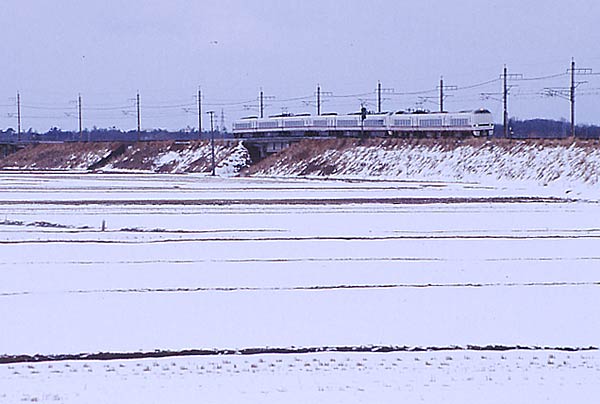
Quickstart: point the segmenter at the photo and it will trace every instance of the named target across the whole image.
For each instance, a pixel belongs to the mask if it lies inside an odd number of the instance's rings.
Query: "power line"
[[[467,86],[457,86],[456,91],[459,91],[472,89],[481,87],[492,84],[492,83],[496,83],[501,80],[500,78],[496,78],[494,79],[493,79]]]
[[[283,99],[276,99],[271,102],[275,103],[279,103],[288,102],[299,101],[308,100],[312,99],[312,96],[301,96],[303,97],[298,97]]]
[[[563,77],[567,75],[567,73],[562,72],[564,73],[550,75],[546,76],[532,77],[525,78],[521,78],[520,80],[525,81],[534,81],[547,80],[555,78]]]
[[[24,103],[21,107],[24,109],[43,110],[53,111],[62,110],[68,109],[68,107],[48,107],[36,106],[25,104]]]
[[[351,94],[341,95],[333,95],[332,93],[328,93],[329,95],[328,96],[332,98],[355,98],[367,96],[374,94],[372,92],[368,92],[366,93]]]
[[[119,105],[121,106],[103,107],[94,107],[86,106],[83,110],[90,111],[111,111],[127,109],[132,107],[132,105]]]
[[[145,103],[144,108],[147,109],[175,109],[189,107],[193,107],[197,104],[193,103],[186,103],[184,104],[161,105],[146,105]]]
[[[447,86],[440,78],[440,85],[435,88],[411,91],[396,92],[392,89],[384,89],[378,80],[375,91],[346,94],[335,94],[322,91],[320,84],[314,96],[306,95],[275,99],[271,96],[272,103],[293,110],[309,105],[316,105],[317,114],[321,114],[323,103],[329,101],[335,109],[355,106],[357,101],[374,108],[379,112],[383,111],[384,93],[390,96],[407,97],[406,101],[409,105],[414,102],[418,105],[434,102],[435,93],[439,92],[439,102],[440,110],[444,110],[448,91],[460,92],[468,97],[456,96],[453,101],[465,102],[473,100],[470,90],[476,90],[503,81],[503,90],[499,93],[479,93],[484,99],[497,101],[496,94],[505,107],[505,123],[508,118],[508,97],[512,96],[524,99],[528,97],[531,99],[542,96],[550,96],[568,99],[572,105],[572,121],[575,122],[575,95],[590,97],[600,95],[600,87],[582,90],[578,87],[585,82],[576,80],[581,75],[592,76],[597,75],[590,69],[575,68],[574,64],[565,72],[525,78],[521,75],[503,74],[496,78],[463,86]],[[79,96],[76,101],[69,101],[70,105],[77,101],[77,118],[79,118],[79,131],[83,132],[83,114],[86,114],[86,120],[123,120],[130,119],[137,113],[138,131],[141,137],[141,101],[138,92],[132,104],[120,105],[119,101],[112,103],[83,103]],[[74,117],[73,106],[40,102],[23,103],[18,93],[16,113],[7,113],[10,118],[17,118],[17,124],[21,123],[22,119],[40,120],[45,119],[55,119],[61,122]],[[188,117],[196,112],[196,103],[185,98],[176,96],[166,100],[155,100],[153,104],[144,105],[148,113],[144,116],[150,119],[175,118]],[[206,106],[220,109],[228,114],[242,110],[242,106],[253,104],[252,108],[256,109],[256,100],[211,99],[213,100],[198,100],[198,125],[200,131],[202,124],[202,108]],[[567,77],[571,75],[571,84],[566,87],[546,87],[539,89],[545,82]],[[517,80],[524,83],[533,83],[520,92],[513,92],[509,80]],[[258,111],[264,117],[265,112],[267,96],[259,96]],[[0,105],[6,108],[12,105]]]
[[[210,102],[204,103],[204,105],[209,106],[242,106],[250,103],[255,102],[255,98],[250,100],[235,102]]]

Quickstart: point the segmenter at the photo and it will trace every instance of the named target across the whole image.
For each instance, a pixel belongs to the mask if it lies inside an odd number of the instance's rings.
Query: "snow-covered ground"
[[[224,178],[189,175],[48,174],[0,173],[0,357],[108,352],[151,352],[163,350],[356,346],[465,347],[461,350],[430,352],[272,354],[251,356],[231,355],[128,360],[0,364],[0,402],[147,402],[399,402],[594,402],[600,381],[600,355],[597,350],[565,352],[555,348],[584,348],[600,346],[599,287],[600,205],[594,201],[565,199],[544,187],[482,186],[474,182],[442,182]],[[484,347],[490,345],[529,347],[533,350],[475,351],[467,346]]]
[[[598,352],[580,352],[576,353],[539,351],[483,352],[441,352],[374,354],[365,353],[351,354],[324,353],[308,355],[261,355],[249,357],[229,356],[178,358],[100,362],[96,361],[19,364],[0,367],[0,402],[105,403],[205,403],[209,404],[274,403],[304,404],[309,403],[472,403],[596,403],[597,399],[600,364]]]

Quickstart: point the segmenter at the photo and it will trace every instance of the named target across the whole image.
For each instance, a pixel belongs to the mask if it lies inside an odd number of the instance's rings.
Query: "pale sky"
[[[348,0],[258,1],[127,0],[4,0],[1,11],[3,68],[0,77],[0,128],[16,127],[15,102],[17,90],[22,94],[23,127],[44,131],[55,125],[67,130],[77,128],[75,99],[81,92],[84,108],[84,126],[135,128],[133,101],[139,89],[142,101],[142,127],[175,129],[198,126],[194,98],[201,85],[206,110],[224,111],[227,127],[233,119],[258,113],[256,99],[262,86],[265,94],[276,98],[267,101],[266,114],[314,112],[314,94],[317,84],[334,96],[326,97],[322,110],[344,113],[359,109],[361,101],[376,110],[374,90],[378,82],[397,93],[384,96],[385,111],[419,107],[437,109],[436,93],[406,94],[436,89],[443,74],[446,84],[460,87],[445,102],[447,111],[485,107],[501,122],[500,80],[474,88],[464,88],[499,78],[505,63],[511,73],[522,73],[525,79],[565,73],[573,56],[579,67],[589,67],[600,73],[600,4],[597,0],[565,1],[473,1],[469,0],[437,1]],[[521,119],[541,117],[557,119],[569,117],[569,101],[557,97],[545,98],[538,95],[545,87],[569,87],[567,74],[551,79],[514,82],[508,112]],[[600,76],[581,76],[577,109],[578,122],[599,124]],[[480,93],[493,93],[485,100]]]

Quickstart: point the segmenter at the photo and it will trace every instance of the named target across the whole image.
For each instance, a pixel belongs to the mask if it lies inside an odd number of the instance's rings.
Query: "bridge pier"
[[[248,149],[251,158],[253,162],[257,162],[269,156],[287,148],[293,143],[300,141],[298,140],[285,139],[279,138],[273,139],[249,139],[243,141],[243,145]]]

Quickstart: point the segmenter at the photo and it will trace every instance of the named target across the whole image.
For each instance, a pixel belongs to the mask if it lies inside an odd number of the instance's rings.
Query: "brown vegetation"
[[[106,155],[117,149],[121,143],[113,142],[99,142],[97,143],[76,143],[42,144],[30,145],[19,151],[0,159],[0,168],[44,169],[53,169],[57,168],[72,169],[87,169],[86,165],[92,165],[96,163]]]
[[[585,148],[599,148],[600,144],[599,140],[545,139],[529,139],[525,140],[509,139],[471,138],[413,138],[409,139],[403,138],[339,138],[324,140],[307,139],[294,144],[290,147],[255,164],[242,171],[241,175],[249,175],[266,172],[271,167],[290,167],[303,162],[307,163],[300,175],[316,174],[321,175],[329,175],[335,172],[335,168],[326,159],[317,161],[319,156],[326,156],[334,152],[338,155],[349,149],[360,147],[375,147],[385,150],[391,150],[419,146],[446,151],[455,149],[460,146],[470,146],[478,148],[500,148],[506,150],[517,151],[521,148],[535,146],[540,148],[561,146],[568,147],[574,145]]]
[[[86,170],[90,171],[106,169],[119,170],[138,170],[160,172],[207,172],[211,170],[210,147],[206,141],[158,141],[154,142],[126,143],[116,142],[64,143],[51,143],[31,145],[0,159],[0,169],[53,170]],[[217,163],[230,156],[233,144],[224,142],[217,142],[215,149]],[[172,159],[160,159],[170,153]]]

